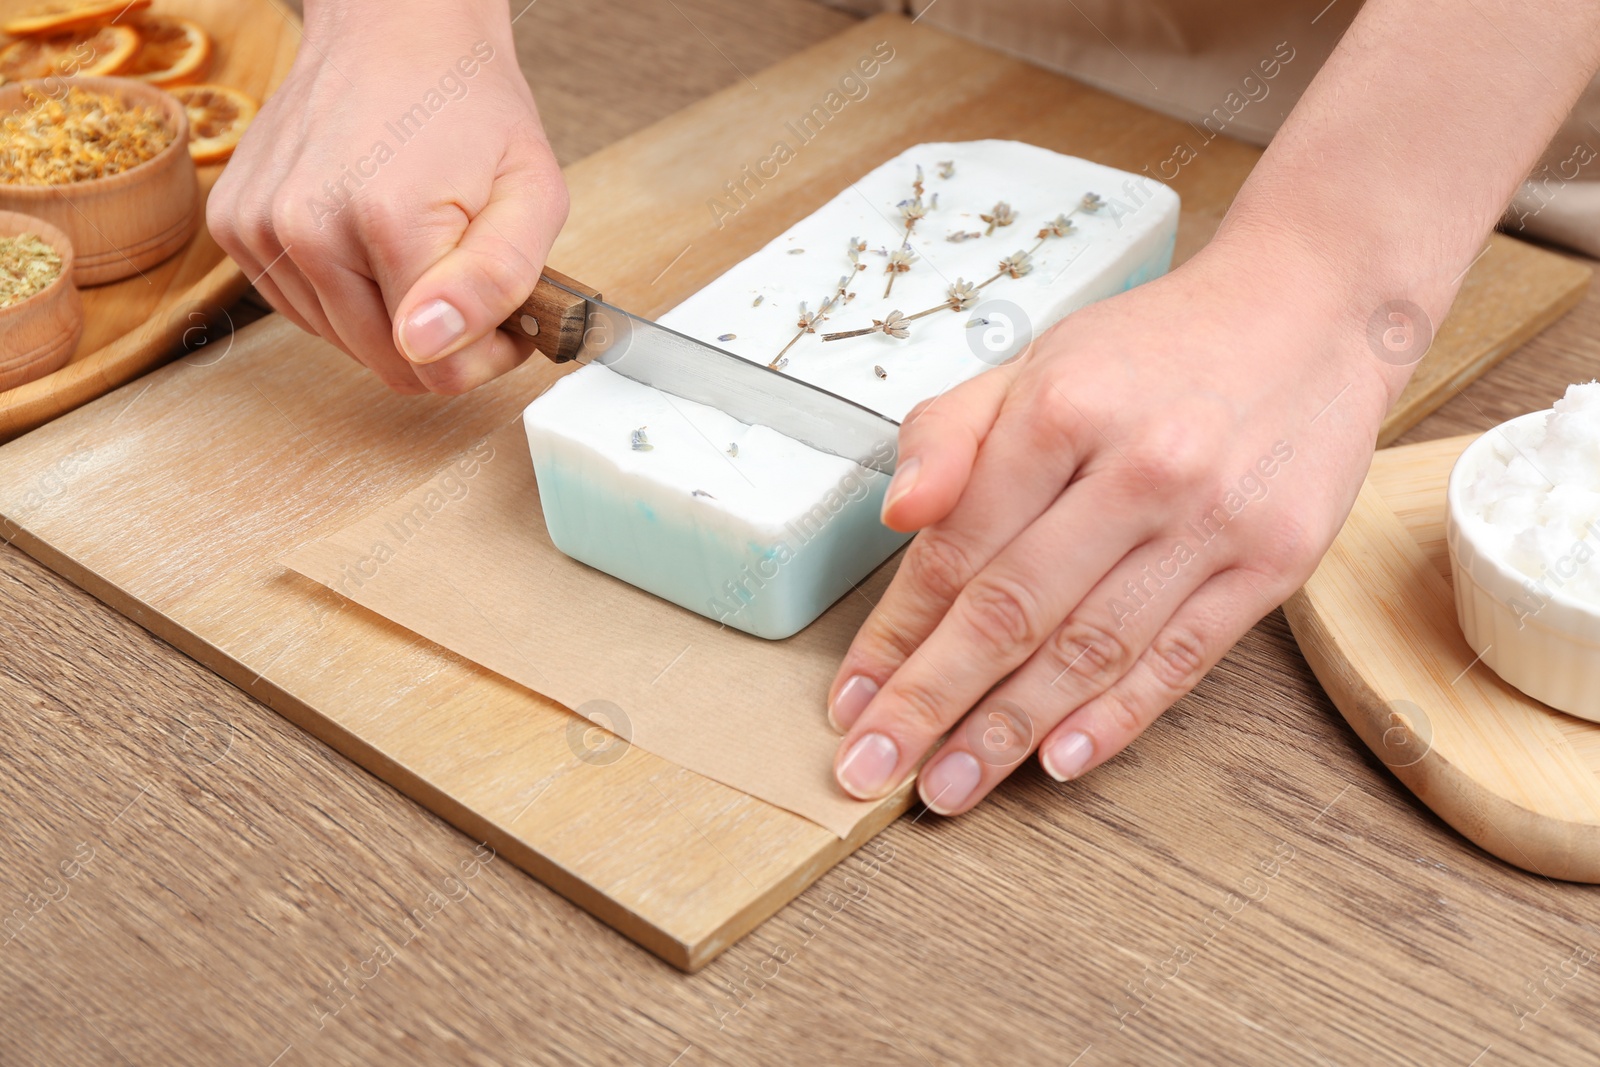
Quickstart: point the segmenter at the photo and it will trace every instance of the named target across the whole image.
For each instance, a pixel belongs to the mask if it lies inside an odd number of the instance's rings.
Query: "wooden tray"
[[[54,374],[0,393],[0,442],[9,440],[138,376],[176,351],[186,334],[192,337],[214,322],[226,326],[227,310],[250,284],[238,267],[223,253],[203,227],[177,255],[126,280],[83,290],[86,328],[74,359]],[[207,82],[234,86],[261,100],[277,88],[292,63],[301,34],[298,16],[276,0],[242,3],[232,0],[157,0],[150,10],[192,18],[206,28],[216,41],[216,58]],[[222,164],[199,168],[202,214],[205,198],[223,170]],[[34,0],[0,0],[0,16],[29,8]]]
[[[673,964],[693,970],[710,960],[907,806],[909,790],[883,802],[852,840],[635,749],[605,766],[578,759],[567,732],[582,719],[357,607],[275,563],[289,549],[392,501],[484,436],[510,422],[553,372],[539,361],[462,399],[394,397],[347,358],[277,318],[242,331],[229,349],[173,364],[0,450],[0,534],[183,650]],[[890,15],[870,20],[757,76],[758,93],[742,82],[567,169],[574,205],[552,262],[638,313],[656,314],[674,305],[881,162],[920,141],[1009,136],[1132,170],[1165,158],[1188,127],[1035,67]],[[1553,315],[1587,271],[1505,239],[1480,261],[1464,298],[1474,328],[1427,359],[1466,355],[1476,361]],[[746,165],[767,158],[786,123],[809,112],[859,60],[883,46],[894,50],[864,99],[849,104],[720,230],[707,206]],[[1184,198],[1180,256],[1203,244],[1260,153],[1218,139],[1174,183]]]
[[[1469,435],[1385,450],[1378,454],[1349,520],[1316,573],[1284,607],[1293,632],[1319,680],[1358,735],[1424,803],[1463,835],[1506,862],[1547,877],[1600,883],[1600,725],[1557,712],[1509,687],[1477,659],[1457,625],[1445,535],[1445,490],[1449,472],[1460,452],[1476,437]]]

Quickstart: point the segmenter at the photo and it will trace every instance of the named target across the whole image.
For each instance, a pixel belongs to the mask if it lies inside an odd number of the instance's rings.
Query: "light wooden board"
[[[249,281],[211,238],[203,226],[177,255],[126,280],[83,290],[86,329],[73,360],[53,374],[0,393],[0,442],[7,441],[127,382],[173,354],[187,335],[196,339],[210,321],[226,327],[228,309],[248,287]],[[273,0],[245,3],[234,0],[156,0],[151,11],[189,17],[204,26],[216,41],[216,55],[208,82],[236,87],[261,100],[279,85],[292,63],[300,37],[299,17]],[[221,164],[199,167],[202,219],[205,199],[224,168]],[[0,0],[0,15],[38,6],[32,0]]]
[[[552,373],[536,364],[457,401],[393,398],[343,357],[275,320],[244,331],[226,353],[211,350],[154,374],[0,450],[0,501],[18,545],[176,645],[674,964],[695,969],[780,906],[854,846],[805,821],[636,751],[603,768],[577,760],[567,738],[570,714],[353,607],[274,563],[289,548],[389,501],[511,417]],[[657,313],[679,301],[877,164],[920,140],[1009,136],[1134,170],[1167,154],[1181,124],[965,42],[888,17],[868,22],[742,83],[568,168],[574,207],[551,262],[640,313]],[[863,100],[850,104],[721,230],[706,205],[867,55],[886,39],[896,51]],[[1204,243],[1257,156],[1256,150],[1218,140],[1175,182],[1185,199],[1180,255]],[[1545,292],[1487,315],[1493,322],[1522,324],[1558,298]],[[905,807],[905,790],[862,827],[863,836]],[[1478,271],[1526,262],[1522,251],[1481,261]],[[71,491],[45,495],[69,474]]]
[[[1335,704],[1367,745],[1430,808],[1472,841],[1510,863],[1548,877],[1600,883],[1600,725],[1564,715],[1520,693],[1479,662],[1457,625],[1445,535],[1445,491],[1450,468],[1473,436],[1467,435],[1380,451],[1348,522],[1316,573],[1284,608],[1303,653]]]
[[[1592,269],[1583,263],[1547,252],[1498,232],[1492,236],[1472,270],[1468,272],[1451,312],[1439,326],[1432,346],[1387,417],[1380,432],[1379,446],[1388,445],[1506,356],[1577,305],[1587,290]]]

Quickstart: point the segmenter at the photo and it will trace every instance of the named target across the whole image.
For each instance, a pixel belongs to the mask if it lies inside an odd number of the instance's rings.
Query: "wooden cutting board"
[[[392,397],[342,355],[275,318],[104,397],[0,449],[0,528],[25,550],[194,657],[679,968],[699,968],[907,806],[909,789],[882,803],[851,840],[635,749],[609,765],[580,760],[569,738],[571,713],[342,600],[275,562],[290,549],[391,501],[514,416],[554,373],[539,361],[463,399]],[[1029,65],[889,15],[867,22],[568,168],[574,204],[551,263],[644,315],[667,310],[885,159],[920,141],[1009,136],[1137,172],[1166,158],[1191,128]],[[1415,401],[1391,428],[1396,433],[1442,396],[1436,385],[1479,370],[1568,307],[1588,272],[1516,241],[1496,239],[1467,280],[1458,330],[1443,326]],[[1259,153],[1218,139],[1173,182],[1184,199],[1179,258],[1204,244]],[[881,47],[894,49],[862,98],[847,103],[720,227],[710,205],[802,117],[828,107],[841,78]]]
[[[1319,680],[1358,735],[1422,801],[1465,836],[1509,863],[1548,877],[1600,883],[1600,725],[1556,712],[1500,680],[1471,650],[1457,625],[1445,531],[1447,478],[1456,459],[1474,437],[1469,435],[1380,451],[1347,523],[1316,573],[1284,607],[1294,635]]]
[[[213,332],[231,329],[230,308],[250,284],[238,266],[222,252],[203,225],[176,255],[125,280],[84,289],[85,331],[72,361],[49,376],[0,392],[0,442],[7,441],[129,381],[170,357],[183,343],[196,348]],[[262,101],[277,88],[293,63],[301,32],[299,16],[275,0],[244,4],[233,0],[156,0],[150,11],[193,19],[215,39],[214,60],[206,81],[239,89]],[[206,198],[225,167],[223,163],[198,167],[202,220]],[[33,0],[0,0],[0,16],[8,16],[40,6]]]

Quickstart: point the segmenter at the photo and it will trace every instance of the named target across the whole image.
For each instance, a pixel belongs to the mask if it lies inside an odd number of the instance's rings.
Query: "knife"
[[[548,268],[529,297],[500,328],[530,340],[539,351],[554,362],[596,362],[647,386],[722,410],[743,423],[767,427],[817,449],[891,475],[894,471],[899,424],[857,403],[605,303],[599,292]]]

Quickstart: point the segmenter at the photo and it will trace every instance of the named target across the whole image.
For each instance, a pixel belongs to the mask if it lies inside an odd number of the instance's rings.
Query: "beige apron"
[[[1255,144],[1264,144],[1277,129],[1356,14],[1361,0],[1082,0],[934,0],[914,0],[923,22],[978,40],[1190,122]],[[1501,223],[1507,231],[1551,240],[1600,258],[1600,80],[1592,82]]]

